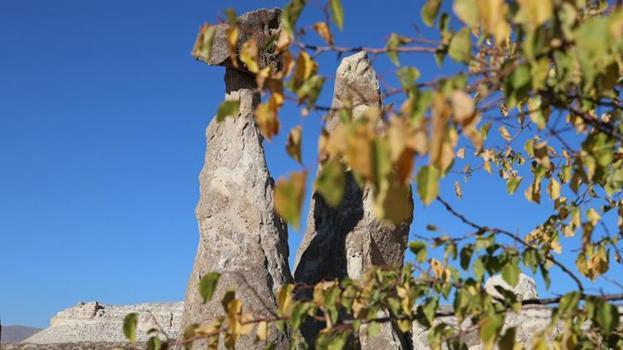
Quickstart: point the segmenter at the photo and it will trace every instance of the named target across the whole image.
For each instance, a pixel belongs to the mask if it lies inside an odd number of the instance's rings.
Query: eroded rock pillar
[[[349,173],[347,177],[344,196],[338,208],[330,208],[318,192],[313,194],[305,235],[296,257],[294,277],[297,283],[314,284],[322,280],[348,277],[356,280],[371,266],[380,266],[398,268],[402,266],[408,237],[409,228],[412,217],[398,224],[393,224],[376,219],[371,189],[367,188],[361,189]],[[382,107],[378,78],[363,51],[354,55],[344,58],[337,69],[332,108],[337,109],[348,103],[353,106],[353,117],[358,118],[370,107]],[[394,329],[391,324],[383,324],[382,330],[378,336],[373,338],[359,337],[363,349],[404,349],[408,347],[406,338]],[[307,340],[313,340],[318,329],[317,325],[309,324],[302,330]],[[326,127],[329,134],[338,122],[337,112],[328,116]],[[410,201],[410,213],[414,204]]]
[[[196,208],[196,213],[200,234],[198,248],[186,295],[183,317],[183,327],[212,320],[223,313],[222,296],[229,289],[235,290],[237,298],[243,302],[245,312],[251,312],[257,317],[270,316],[276,308],[275,293],[280,286],[292,281],[288,262],[287,227],[274,211],[273,192],[273,181],[268,170],[262,144],[262,137],[254,119],[254,110],[260,100],[253,76],[231,66],[224,34],[228,25],[218,25],[216,31],[211,57],[203,60],[210,64],[226,66],[225,83],[227,100],[240,100],[239,114],[219,122],[213,117],[206,131],[207,145],[204,165],[200,175],[200,198]],[[242,15],[237,19],[240,33],[239,46],[252,35],[260,40],[265,36],[271,35],[278,29],[279,10],[260,10]],[[222,273],[217,290],[212,300],[204,304],[198,289],[200,278],[213,271]],[[252,344],[256,335],[252,334],[240,339],[236,346],[241,349],[264,349],[265,343]],[[288,343],[284,335],[273,329],[268,341],[278,344],[277,348],[286,348]],[[197,342],[194,348],[205,348],[205,343]]]

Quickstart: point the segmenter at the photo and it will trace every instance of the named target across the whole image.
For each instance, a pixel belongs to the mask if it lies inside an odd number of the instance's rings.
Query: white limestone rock
[[[514,287],[510,286],[499,274],[491,277],[485,282],[485,289],[488,294],[496,298],[503,298],[502,296],[495,287],[499,286],[509,291],[513,292],[517,296],[519,300],[525,300],[537,298],[536,284],[534,280],[520,272],[518,284]]]
[[[33,344],[78,343],[90,342],[94,343],[105,342],[110,343],[127,341],[122,330],[124,317],[130,313],[138,313],[137,341],[146,341],[149,337],[146,332],[152,328],[161,328],[172,338],[177,337],[180,329],[183,306],[183,302],[169,303],[151,303],[119,306],[103,304],[95,302],[82,302],[73,307],[61,311],[52,318],[49,327],[22,341],[22,343]]]

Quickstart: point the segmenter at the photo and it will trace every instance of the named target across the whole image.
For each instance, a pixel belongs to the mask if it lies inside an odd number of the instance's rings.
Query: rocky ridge
[[[172,338],[177,337],[180,328],[183,306],[182,302],[170,303],[154,303],[118,306],[103,304],[96,302],[82,302],[75,306],[61,311],[52,318],[49,327],[22,341],[22,343],[37,344],[72,343],[126,342],[122,329],[124,317],[128,314],[134,312],[138,314],[137,340],[145,342],[148,338],[148,330],[152,328],[160,328]]]

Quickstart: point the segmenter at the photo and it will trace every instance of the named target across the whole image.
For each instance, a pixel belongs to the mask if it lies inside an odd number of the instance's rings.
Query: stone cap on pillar
[[[242,45],[252,38],[256,40],[258,48],[258,63],[261,68],[268,66],[278,66],[278,56],[274,49],[275,45],[270,45],[271,40],[276,42],[278,38],[280,30],[280,19],[281,11],[278,7],[271,9],[260,9],[250,12],[245,13],[236,18],[236,26],[238,29],[238,38],[236,42],[236,46],[237,52],[240,52]],[[228,33],[231,26],[229,23],[222,23],[210,26],[203,26],[197,38],[193,48],[193,56],[198,59],[210,65],[219,66],[223,66],[247,72],[249,71],[244,64],[238,60],[237,67],[232,63],[231,58],[228,37]],[[204,46],[208,40],[207,35],[210,35],[212,43],[209,52],[209,58],[205,53]],[[214,31],[213,34],[207,34],[209,29]]]

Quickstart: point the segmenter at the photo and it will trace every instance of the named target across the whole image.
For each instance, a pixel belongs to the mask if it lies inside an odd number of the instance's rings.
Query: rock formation
[[[223,313],[222,296],[228,289],[235,289],[237,298],[241,299],[247,312],[267,316],[276,308],[275,293],[280,286],[292,281],[288,263],[287,227],[274,211],[273,194],[273,182],[266,164],[260,131],[256,126],[254,111],[260,99],[253,76],[232,66],[224,35],[227,24],[217,26],[214,44],[209,58],[204,60],[213,65],[224,65],[226,69],[225,78],[226,100],[240,100],[239,114],[219,122],[214,118],[207,129],[207,147],[204,166],[200,175],[200,198],[196,208],[196,213],[200,234],[199,244],[185,299],[183,322],[184,327],[211,320]],[[275,9],[251,12],[238,17],[238,27],[240,32],[239,47],[252,35],[260,42],[278,30],[280,10]],[[200,279],[206,274],[214,271],[222,273],[215,295],[210,302],[203,304],[198,287]],[[264,348],[263,344],[253,344],[255,335],[249,335],[239,340],[239,348],[244,349]],[[272,331],[270,341],[278,344],[277,349],[287,344],[287,340],[280,332]],[[260,53],[262,64],[273,64],[275,58],[269,53]],[[206,346],[200,342],[196,342],[197,349]]]
[[[305,235],[297,254],[294,277],[296,282],[314,284],[322,280],[348,277],[354,279],[361,277],[364,271],[374,265],[379,266],[400,267],[403,263],[411,218],[397,225],[391,224],[375,218],[372,194],[370,188],[360,189],[350,174],[347,174],[344,196],[340,205],[336,208],[329,207],[318,192],[313,194]],[[353,117],[358,118],[370,107],[382,107],[378,80],[365,52],[361,52],[343,59],[337,70],[332,105],[334,110],[348,104],[353,105]],[[377,349],[401,349],[406,348],[404,339],[387,324],[377,337],[370,339],[360,337],[362,348]],[[326,126],[327,132],[331,133],[338,121],[337,113],[331,113],[327,119]],[[314,338],[318,328],[308,324],[303,332],[308,342]]]
[[[88,342],[127,342],[122,330],[124,318],[128,313],[138,312],[137,341],[146,341],[149,337],[146,332],[152,328],[162,328],[172,339],[178,335],[180,329],[183,303],[155,303],[117,306],[101,304],[96,302],[80,303],[73,307],[64,310],[55,315],[51,320],[50,327],[40,331],[22,341],[22,343],[35,344],[73,343]]]
[[[531,341],[537,333],[547,327],[551,318],[552,309],[546,306],[534,305],[525,305],[519,313],[508,312],[505,318],[504,329],[511,327],[517,327],[516,340],[527,348],[530,348]],[[520,299],[524,300],[538,298],[536,291],[534,280],[521,273],[518,285],[513,288],[504,281],[500,275],[496,275],[487,280],[485,284],[485,288],[488,293],[495,297],[499,296],[499,292],[495,288],[495,286],[500,286],[509,291],[513,292]],[[461,326],[465,333],[462,339],[468,346],[468,350],[479,350],[483,348],[480,340],[479,329],[466,320]],[[417,323],[413,323],[412,339],[413,349],[431,349],[428,345],[428,330]],[[443,322],[450,325],[455,328],[459,328],[456,319],[451,316],[446,317],[441,317],[435,320],[436,324]],[[452,306],[442,306],[439,311],[444,312],[448,312],[452,311]],[[558,333],[559,328],[556,328],[553,333]]]
[[[496,286],[500,286],[506,290],[511,290],[516,296],[517,294],[519,300],[525,300],[538,298],[537,297],[536,285],[534,280],[522,273],[519,276],[519,280],[516,286],[514,288],[505,282],[501,275],[495,275],[488,279],[485,284],[485,290],[490,295],[497,298],[503,298],[503,296],[497,291]]]

